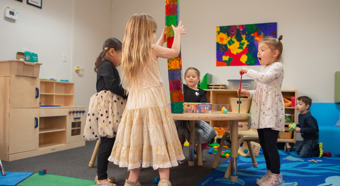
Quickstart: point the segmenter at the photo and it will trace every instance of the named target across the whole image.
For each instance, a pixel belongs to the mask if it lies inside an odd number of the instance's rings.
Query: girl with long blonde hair
[[[158,58],[174,58],[178,56],[180,51],[180,39],[182,34],[185,34],[184,26],[179,22],[178,27],[172,26],[174,33],[174,40],[171,48],[166,48],[162,46],[165,42],[164,34],[164,30],[157,43],[153,44],[156,38],[156,32],[157,26],[155,21],[150,15],[144,14],[136,14],[131,17],[126,25],[125,34],[123,42],[121,71],[123,80],[127,86],[129,97],[117,133],[117,137],[109,160],[121,167],[127,167],[130,171],[128,179],[127,178],[124,185],[140,185],[138,178],[142,168],[153,167],[154,170],[158,170],[161,179],[158,185],[171,186],[169,179],[170,167],[178,166],[178,160],[185,159],[174,122],[168,105],[164,85],[160,73]]]

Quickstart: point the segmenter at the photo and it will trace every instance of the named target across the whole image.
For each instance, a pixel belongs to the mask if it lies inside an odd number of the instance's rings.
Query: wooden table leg
[[[231,173],[231,161],[229,161],[227,169],[224,177],[227,179],[230,179]]]
[[[223,147],[224,141],[225,141],[227,137],[227,133],[225,133],[222,137],[222,139],[221,139],[219,147],[214,159],[212,166],[212,168],[216,169],[218,164],[218,161],[220,157],[221,152]]]
[[[231,182],[237,182],[238,177],[237,176],[237,160],[239,144],[238,133],[238,121],[230,121],[230,125],[231,133],[230,131],[231,137],[231,157],[229,166],[230,166],[230,175]]]
[[[202,155],[202,145],[201,144],[197,144],[197,152],[198,162],[198,166],[203,166]]]
[[[190,166],[194,166],[194,158],[195,142],[195,121],[193,120],[191,120],[189,121],[190,133],[189,150],[189,158],[188,165]]]
[[[100,142],[100,140],[97,140],[93,153],[90,161],[88,166],[91,168],[94,167],[95,161],[98,153]]]

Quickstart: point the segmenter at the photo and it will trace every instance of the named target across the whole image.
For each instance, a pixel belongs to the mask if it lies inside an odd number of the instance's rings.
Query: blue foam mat
[[[0,186],[14,186],[21,182],[21,181],[25,180],[25,179],[33,174],[33,172],[5,172],[6,175],[5,176],[1,176],[0,174]]]

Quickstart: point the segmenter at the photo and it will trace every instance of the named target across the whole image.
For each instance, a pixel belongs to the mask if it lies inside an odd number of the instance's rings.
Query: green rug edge
[[[89,180],[77,178],[70,177],[57,175],[52,174],[40,175],[37,173],[35,173],[17,185],[20,186],[61,186],[59,185],[66,186],[88,186],[95,185],[95,183],[93,180]]]

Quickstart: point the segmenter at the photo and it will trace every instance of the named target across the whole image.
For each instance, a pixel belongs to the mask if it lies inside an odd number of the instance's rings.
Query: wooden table
[[[237,182],[237,165],[238,147],[239,149],[238,142],[238,120],[245,120],[249,119],[249,113],[236,113],[228,112],[228,114],[224,114],[219,111],[208,113],[190,113],[176,114],[172,114],[174,120],[190,120],[190,129],[189,154],[189,166],[194,166],[194,159],[193,154],[195,145],[194,142],[194,138],[195,136],[193,131],[195,131],[195,120],[212,121],[230,121],[230,125],[231,143],[232,141],[231,147],[231,151],[230,168],[229,166],[231,176],[230,178],[232,182]],[[198,154],[198,165],[202,167],[201,145],[198,145],[197,156]]]

